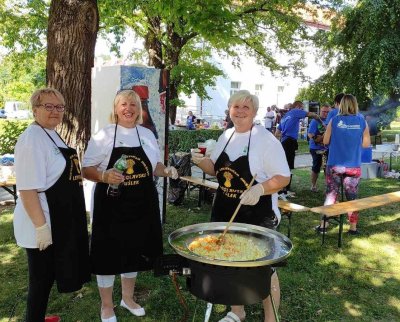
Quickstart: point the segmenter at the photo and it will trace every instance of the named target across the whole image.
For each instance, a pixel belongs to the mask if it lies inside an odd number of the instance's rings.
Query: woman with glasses
[[[92,272],[97,275],[97,280],[101,301],[101,321],[106,322],[117,322],[113,302],[113,287],[116,274],[121,274],[122,299],[119,304],[135,316],[145,316],[145,309],[135,302],[134,295],[137,272],[151,270],[155,259],[162,254],[162,239],[159,202],[153,176],[177,178],[178,174],[174,167],[165,167],[161,160],[159,147],[153,132],[141,125],[143,121],[141,101],[137,93],[132,90],[122,90],[115,96],[112,117],[114,124],[109,124],[92,137],[89,143],[83,159],[83,173],[84,177],[96,183],[94,190],[92,211],[93,217],[91,245],[90,253],[92,265]],[[125,154],[126,164],[125,170],[122,174],[114,169],[114,164]],[[119,186],[119,193],[108,194],[109,185]]]
[[[65,108],[64,98],[60,92],[51,88],[36,90],[31,97],[31,104],[35,121],[21,134],[15,147],[15,157],[16,183],[19,194],[19,198],[14,213],[14,231],[17,244],[26,249],[28,259],[29,277],[29,287],[27,300],[26,321],[31,322],[44,321],[50,291],[55,281],[59,292],[73,292],[81,289],[82,285],[90,280],[89,252],[87,224],[81,173],[76,150],[67,146],[55,129],[62,121]]]

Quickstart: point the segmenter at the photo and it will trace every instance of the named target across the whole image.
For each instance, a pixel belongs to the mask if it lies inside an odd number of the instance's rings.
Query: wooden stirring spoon
[[[224,238],[225,235],[231,225],[237,214],[242,204],[240,201],[234,212],[230,220],[226,226],[223,232],[218,238],[216,242],[216,243],[220,245],[223,244]],[[251,188],[257,176],[257,174],[255,174],[250,182],[250,183],[246,190],[244,191],[246,192]]]

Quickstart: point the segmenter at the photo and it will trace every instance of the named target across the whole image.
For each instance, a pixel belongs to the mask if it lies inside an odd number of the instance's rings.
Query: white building
[[[231,60],[213,56],[215,62],[225,73],[226,77],[218,77],[216,83],[215,88],[207,88],[207,92],[211,99],[209,100],[201,100],[196,93],[189,97],[182,94],[180,98],[186,102],[184,107],[178,109],[176,119],[181,122],[185,122],[188,111],[191,110],[196,116],[205,118],[208,121],[222,120],[225,116],[224,112],[227,108],[227,103],[231,94],[238,90],[244,89],[248,90],[259,97],[260,105],[256,120],[262,121],[266,113],[267,106],[275,105],[279,108],[283,108],[286,103],[292,103],[299,90],[304,87],[308,86],[308,82],[304,83],[300,78],[273,76],[269,70],[258,64],[254,58],[242,56],[240,69],[234,66]],[[321,63],[317,62],[314,53],[317,51],[311,45],[305,49],[306,68],[302,72],[312,81],[316,79],[325,73],[325,68]],[[328,30],[330,22],[325,18],[326,12],[320,11],[313,15],[306,11],[299,13],[302,15],[304,23],[309,27],[310,33],[314,33],[317,29]],[[283,56],[277,59],[281,62],[287,61],[287,57]]]

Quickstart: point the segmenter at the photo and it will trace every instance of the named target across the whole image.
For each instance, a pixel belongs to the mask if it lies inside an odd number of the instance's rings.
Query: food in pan
[[[267,248],[264,249],[253,240],[253,239],[243,235],[227,233],[224,237],[223,243],[218,242],[219,235],[209,235],[202,237],[198,237],[191,242],[188,246],[189,250],[197,255],[209,258],[221,260],[240,261],[249,261],[261,258],[267,255]]]

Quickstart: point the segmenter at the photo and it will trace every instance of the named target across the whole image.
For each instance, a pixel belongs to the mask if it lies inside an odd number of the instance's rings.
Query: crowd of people
[[[101,301],[99,312],[102,322],[117,322],[114,310],[113,291],[115,275],[121,275],[121,306],[135,316],[145,316],[145,309],[135,301],[134,292],[138,272],[153,269],[155,261],[163,252],[159,202],[153,176],[178,179],[177,169],[162,163],[157,139],[152,131],[141,125],[143,121],[141,99],[134,90],[122,90],[116,94],[111,111],[111,123],[92,136],[82,159],[82,170],[76,151],[65,143],[55,129],[61,123],[66,106],[62,94],[55,89],[46,88],[34,92],[31,98],[34,121],[19,138],[15,148],[15,160],[17,187],[20,196],[14,212],[14,230],[17,244],[26,249],[29,275],[26,321],[44,321],[51,287],[55,282],[59,292],[72,292],[78,290],[95,275]],[[310,118],[308,133],[310,152],[312,157],[311,180],[311,191],[316,192],[319,173],[323,168],[326,179],[326,205],[335,203],[342,185],[348,201],[357,198],[358,186],[361,173],[361,149],[370,145],[368,124],[359,112],[356,98],[349,94],[338,94],[335,98],[335,106],[322,105],[318,114],[304,110],[302,102],[296,101],[283,112],[275,106],[267,107],[264,126],[255,124],[259,103],[258,97],[245,90],[239,90],[230,97],[226,111],[225,128],[211,153],[207,156],[194,149],[191,154],[192,162],[205,173],[216,177],[219,184],[210,215],[210,222],[227,222],[240,204],[235,221],[275,229],[279,224],[278,196],[284,199],[293,195],[290,190],[300,124],[303,119]],[[279,308],[280,298],[279,280],[275,270],[271,276],[271,295],[263,300],[264,321],[276,321],[272,302]],[[83,177],[95,183],[92,193],[90,247],[82,183]],[[243,321],[246,316],[244,306],[233,305],[227,316],[220,322]],[[351,236],[360,233],[357,229],[358,213],[353,212],[348,215]],[[320,233],[326,232],[328,223],[322,220],[315,230]],[[191,111],[186,119],[188,126],[195,122],[196,118]],[[125,166],[122,170],[116,166],[122,158]],[[117,193],[110,191],[110,187],[117,187]]]
[[[370,147],[370,135],[374,135],[376,129],[369,129],[368,125],[372,123],[370,118],[366,120],[363,115],[359,112],[357,99],[350,94],[338,93],[334,99],[334,105],[324,104],[319,108],[319,115],[304,111],[302,102],[296,101],[292,104],[284,106],[288,109],[273,133],[281,142],[284,149],[288,165],[291,171],[294,167],[295,152],[298,147],[297,141],[299,134],[299,127],[305,117],[312,118],[307,131],[309,143],[309,150],[312,157],[311,178],[311,192],[318,192],[317,183],[319,174],[323,168],[326,184],[324,205],[334,204],[338,200],[342,187],[347,201],[357,199],[359,182],[361,177],[361,159],[362,149]],[[358,212],[348,212],[348,220],[350,224],[349,235],[357,235],[361,232],[357,229],[358,217]],[[294,196],[290,184],[280,191],[279,197],[284,200]],[[267,108],[265,119],[265,126],[268,131],[272,128],[269,118],[273,119],[272,108]],[[314,229],[319,233],[326,233],[329,223],[321,219],[321,223]],[[349,146],[355,147],[349,150]]]

